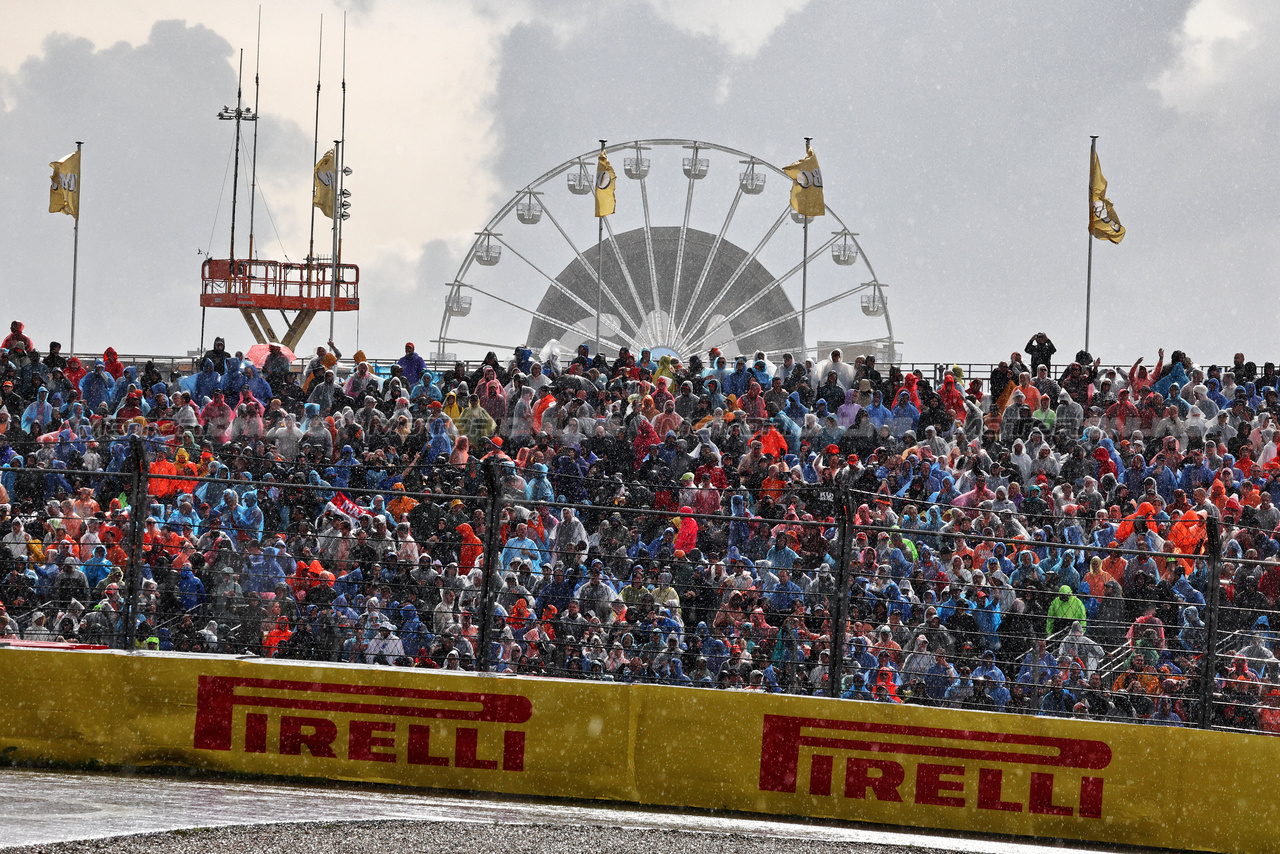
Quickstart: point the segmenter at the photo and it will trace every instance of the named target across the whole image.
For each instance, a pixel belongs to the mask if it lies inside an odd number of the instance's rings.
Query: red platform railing
[[[303,264],[265,260],[246,260],[206,259],[202,266],[202,291],[200,301],[202,307],[248,308],[328,311],[331,306],[338,311],[353,311],[359,308],[359,266],[352,264],[338,264],[336,270],[336,297],[331,296],[331,285],[334,281],[334,266],[325,263]]]

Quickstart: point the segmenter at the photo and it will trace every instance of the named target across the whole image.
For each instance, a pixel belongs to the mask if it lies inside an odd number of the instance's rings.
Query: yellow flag
[[[51,182],[49,213],[66,213],[78,219],[80,187],[80,151],[76,152],[50,164],[53,170]]]
[[[1095,238],[1107,240],[1118,245],[1125,236],[1125,229],[1120,222],[1113,208],[1111,201],[1106,197],[1107,183],[1101,171],[1098,157],[1094,151],[1091,161],[1089,231]]]
[[[595,196],[595,217],[603,217],[615,213],[616,204],[615,191],[616,175],[602,147],[599,154],[594,192]]]
[[[334,150],[330,149],[315,165],[314,174],[314,186],[313,205],[321,210],[326,217],[333,218],[336,177]]]
[[[782,170],[793,179],[790,200],[791,207],[796,213],[809,217],[825,215],[823,195],[823,182],[816,155],[811,146],[806,145],[806,155]]]

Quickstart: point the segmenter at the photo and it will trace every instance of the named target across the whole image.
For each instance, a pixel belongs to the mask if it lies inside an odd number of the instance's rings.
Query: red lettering
[[[1074,813],[1072,808],[1068,806],[1060,806],[1053,804],[1053,794],[1054,778],[1052,774],[1040,772],[1033,772],[1030,776],[1030,795],[1029,812],[1033,814],[1048,815],[1070,816]]]
[[[811,757],[810,780],[809,789],[810,795],[827,796],[831,794],[832,775],[834,758],[830,755],[822,755],[816,754]]]
[[[375,751],[374,747],[395,748],[395,737],[386,737],[374,736],[373,732],[395,732],[395,724],[388,722],[352,720],[349,726],[349,734],[348,755],[350,760],[375,761],[395,763],[397,759],[397,754]]]
[[[1002,769],[982,768],[979,771],[977,809],[1021,812],[1023,807],[1021,803],[1002,800]]]
[[[256,713],[248,713],[246,717],[245,744],[245,753],[266,753],[266,745],[268,718],[266,714]]]
[[[503,770],[508,771],[524,771],[525,732],[516,730],[509,730],[504,732]]]
[[[432,756],[430,750],[430,740],[431,730],[429,726],[410,724],[408,728],[408,739],[407,760],[409,764],[435,766],[446,766],[450,763],[447,757],[439,756]]]
[[[905,779],[905,771],[902,765],[892,761],[849,757],[846,762],[845,798],[865,799],[867,789],[870,789],[878,801],[902,802],[902,797],[898,790]],[[869,774],[872,770],[878,771],[875,777]]]
[[[281,717],[280,730],[280,755],[301,755],[301,749],[305,744],[310,755],[317,758],[337,758],[332,746],[337,737],[337,726],[329,719],[285,715]],[[303,732],[304,728],[309,728],[311,732]]]
[[[964,776],[964,766],[937,765],[929,763],[921,763],[917,766],[915,803],[928,805],[962,807],[966,804],[963,798],[945,796],[941,792],[950,791],[963,791],[964,786],[963,781],[941,780],[941,776]]]
[[[1083,777],[1081,783],[1081,794],[1079,816],[1086,818],[1102,818],[1103,778],[1093,777]]]
[[[760,790],[796,793],[802,747],[816,748],[827,754],[837,751],[856,751],[992,763],[1009,763],[1054,768],[1104,769],[1112,759],[1110,746],[1099,741],[996,732],[905,726],[867,722],[773,715],[763,715],[759,785]],[[930,739],[929,743],[919,743],[918,739]]]
[[[287,709],[317,713],[339,713],[482,722],[525,723],[532,715],[532,703],[524,696],[430,690],[390,687],[214,676],[199,676],[193,737],[196,749],[228,751],[232,749],[233,710],[238,706],[266,709]],[[388,701],[392,699],[420,701],[412,705]],[[263,695],[261,691],[286,692],[282,695]],[[464,703],[467,708],[454,708]]]
[[[498,768],[497,760],[483,760],[477,759],[478,729],[472,728],[458,727],[456,731],[455,750],[455,767],[492,770]]]

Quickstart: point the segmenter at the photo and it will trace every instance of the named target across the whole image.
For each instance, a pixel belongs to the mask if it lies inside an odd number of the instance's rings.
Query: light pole
[[[235,134],[232,207],[230,237],[229,262],[229,275],[234,275],[236,206],[237,202],[239,156],[241,137],[240,125],[242,121],[257,122],[257,114],[250,108],[243,106],[242,97],[243,49],[240,55],[240,67],[237,88],[237,103],[235,109],[225,106],[217,113],[218,120],[235,121]]]
[[[331,302],[329,340],[333,341],[334,331],[334,322],[338,284],[342,223],[351,216],[348,210],[351,206],[349,199],[351,193],[343,187],[344,177],[351,174],[353,170],[343,165],[342,157],[345,153],[341,140],[334,140],[335,165],[334,179],[333,234],[333,242],[331,260]]]

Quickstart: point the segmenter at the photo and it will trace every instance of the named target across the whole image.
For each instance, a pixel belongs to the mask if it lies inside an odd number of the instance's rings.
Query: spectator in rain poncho
[[[1072,621],[1071,626],[1059,646],[1058,655],[1065,655],[1082,664],[1085,677],[1089,677],[1101,662],[1105,654],[1103,647],[1085,634],[1083,625],[1080,620]]]
[[[255,366],[246,360],[243,367],[245,378],[244,388],[248,390],[259,403],[263,403],[269,401],[273,395],[272,389],[268,381],[259,374]]]
[[[356,368],[343,384],[342,391],[346,396],[358,399],[368,392],[371,383],[375,390],[381,387],[377,377],[373,374],[367,361],[360,361],[356,366]]]
[[[261,540],[264,532],[264,513],[258,505],[258,494],[256,490],[250,490],[243,495],[241,505],[235,515],[235,528],[247,535],[250,540]]]
[[[438,418],[431,421],[428,428],[431,437],[427,449],[427,459],[435,460],[442,456],[447,458],[452,455],[454,444],[447,433],[447,425],[444,419]]]
[[[422,376],[427,373],[427,367],[425,362],[415,349],[415,345],[411,342],[406,342],[404,349],[404,354],[397,362],[401,369],[406,381],[412,386],[417,383]]]
[[[320,450],[323,459],[331,459],[333,450],[333,437],[325,421],[321,416],[319,404],[308,403],[305,408],[307,418],[303,425],[303,431],[302,442]]]
[[[856,374],[853,366],[843,360],[842,352],[838,349],[831,351],[829,359],[822,362],[817,366],[816,372],[819,377],[826,377],[829,371],[835,371],[841,388],[846,390],[854,386]]]
[[[193,400],[196,404],[201,406],[210,399],[215,391],[222,387],[222,376],[215,372],[213,362],[205,358],[200,372],[195,377],[192,386]]]
[[[1200,617],[1198,608],[1191,606],[1186,606],[1179,611],[1179,625],[1178,642],[1185,651],[1198,654],[1204,651],[1207,631],[1203,622]]]
[[[298,426],[294,415],[290,413],[285,415],[279,424],[266,433],[266,438],[275,441],[277,449],[281,455],[288,459],[296,457],[299,451],[304,434]]]
[[[117,379],[109,401],[109,408],[113,411],[118,410],[123,404],[128,393],[139,391],[137,376],[137,368],[131,365],[124,368],[123,375]]]
[[[891,413],[890,426],[891,432],[894,437],[900,439],[908,432],[914,432],[917,428],[920,416],[919,410],[912,402],[909,392],[904,389],[898,393],[895,406]]]
[[[548,469],[546,465],[541,463],[535,463],[532,467],[533,471],[532,476],[526,483],[526,496],[530,501],[542,502],[550,504],[555,501],[555,491],[547,476]]]
[[[112,399],[115,388],[115,380],[106,370],[102,361],[97,359],[93,370],[85,375],[79,382],[79,387],[82,401],[90,411],[96,411],[101,404],[107,403]]]
[[[258,439],[264,436],[263,421],[255,406],[251,404],[242,403],[237,408],[237,413],[230,426],[228,441],[237,441]]]
[[[228,441],[230,428],[234,417],[232,409],[224,402],[223,393],[219,390],[215,390],[209,403],[204,406],[200,413],[199,421],[206,433],[218,445],[224,444]]]
[[[307,399],[308,403],[317,405],[320,412],[327,413],[333,409],[336,394],[339,389],[336,383],[336,376],[332,370],[325,372],[323,380],[317,383],[312,383]]]
[[[38,390],[36,400],[27,406],[22,415],[21,425],[23,430],[29,433],[40,433],[48,429],[54,418],[54,408],[48,401],[48,389],[42,387]]]

